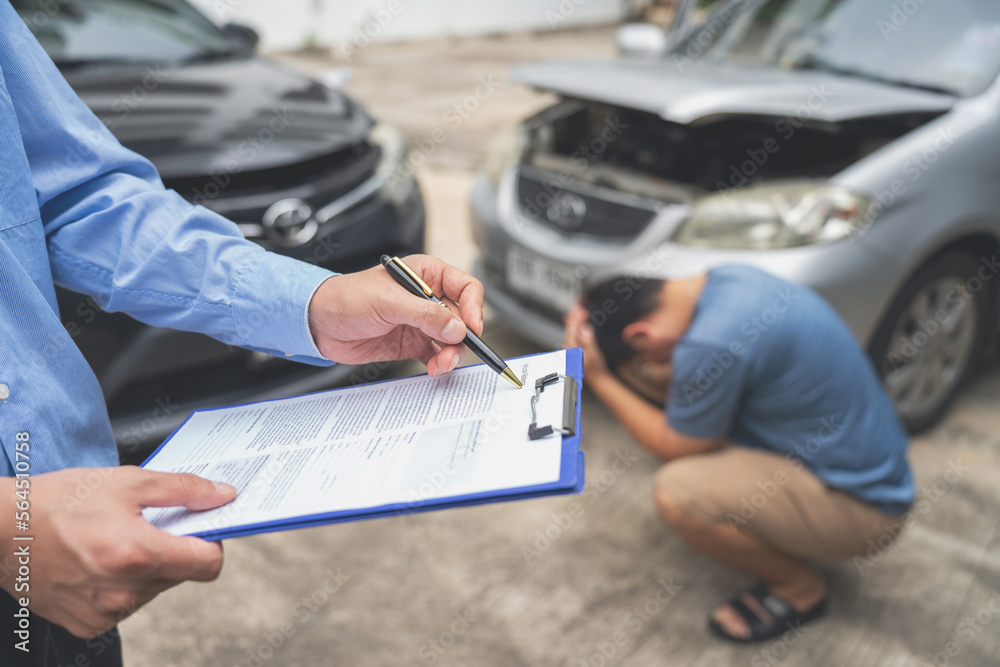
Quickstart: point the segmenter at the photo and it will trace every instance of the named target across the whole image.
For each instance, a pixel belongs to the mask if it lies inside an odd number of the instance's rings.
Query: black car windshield
[[[180,62],[234,52],[234,44],[208,19],[183,0],[73,0],[57,2],[53,0],[13,0],[14,7],[53,60],[63,68],[91,64],[142,62]]]
[[[697,27],[673,49],[673,55],[709,61],[795,68],[821,69],[895,84],[968,96],[980,93],[992,82],[1000,68],[1000,1],[988,0],[702,0],[692,17]]]

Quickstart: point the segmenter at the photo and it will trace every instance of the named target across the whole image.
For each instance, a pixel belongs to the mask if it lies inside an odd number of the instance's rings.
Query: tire
[[[951,251],[934,259],[919,270],[899,293],[884,317],[868,349],[873,364],[908,431],[913,434],[926,430],[939,421],[982,358],[993,318],[990,295],[994,294],[995,286],[977,277],[980,265],[974,256],[962,251]]]

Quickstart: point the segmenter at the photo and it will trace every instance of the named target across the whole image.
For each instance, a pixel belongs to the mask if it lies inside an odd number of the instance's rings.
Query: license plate
[[[506,260],[507,284],[512,290],[554,309],[561,313],[568,311],[579,299],[581,291],[581,281],[575,274],[573,269],[544,259],[515,247],[508,249]]]

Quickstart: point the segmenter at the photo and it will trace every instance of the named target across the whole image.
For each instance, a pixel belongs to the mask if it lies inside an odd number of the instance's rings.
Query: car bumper
[[[779,277],[815,289],[838,311],[862,346],[867,346],[896,287],[899,269],[892,258],[879,255],[856,240],[770,251],[737,251],[681,246],[669,240],[687,212],[679,207],[662,211],[639,237],[621,242],[597,242],[562,234],[538,224],[516,209],[511,169],[496,189],[483,173],[477,178],[470,200],[474,237],[481,253],[476,266],[477,277],[485,284],[487,301],[508,321],[516,322],[524,336],[543,346],[560,347],[562,338],[561,311],[540,303],[532,294],[512,289],[507,275],[509,250],[514,246],[581,277],[583,285],[620,275],[646,276],[667,278],[695,275],[722,264],[754,265]]]

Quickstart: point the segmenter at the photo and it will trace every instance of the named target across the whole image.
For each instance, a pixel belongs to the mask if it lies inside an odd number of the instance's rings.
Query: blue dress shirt
[[[242,237],[237,225],[164,189],[153,164],[122,146],[74,93],[9,3],[0,1],[0,439],[5,456],[0,456],[0,474],[12,476],[17,432],[30,433],[30,473],[36,474],[68,467],[117,465],[118,457],[99,383],[61,321],[53,284],[92,296],[105,311],[120,311],[151,325],[205,333],[226,343],[271,353],[318,365],[329,365],[315,346],[308,327],[308,304],[319,285],[334,273],[269,252]]]

